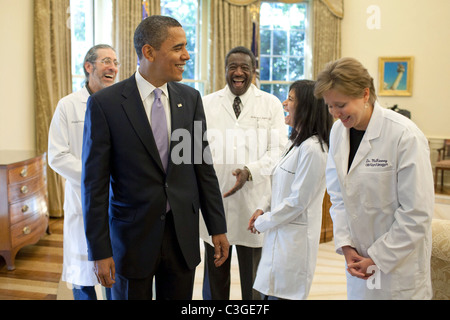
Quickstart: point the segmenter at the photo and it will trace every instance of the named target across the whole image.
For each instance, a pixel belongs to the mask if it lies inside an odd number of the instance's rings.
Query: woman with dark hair
[[[320,237],[322,214],[322,204],[325,191],[325,172],[327,156],[329,134],[333,121],[322,99],[315,99],[314,94],[315,81],[301,80],[295,82],[291,85],[288,97],[283,103],[286,112],[285,123],[292,127],[292,131],[288,145],[284,154],[272,171],[272,197],[255,212],[250,220],[248,229],[252,232],[264,232],[265,236],[261,257],[253,289],[259,290],[267,299],[306,299],[310,290],[315,268]]]

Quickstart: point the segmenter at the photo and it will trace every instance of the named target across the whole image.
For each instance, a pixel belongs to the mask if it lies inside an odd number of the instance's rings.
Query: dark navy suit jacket
[[[207,140],[202,136],[207,127],[201,97],[198,91],[179,83],[168,83],[171,118],[172,139],[175,131],[181,128],[182,137],[177,141],[172,141],[170,148],[176,155],[185,160],[184,163],[174,163],[170,158],[167,174],[163,168],[148,119],[133,75],[128,79],[101,90],[90,97],[87,104],[83,141],[82,162],[82,200],[89,260],[99,260],[113,256],[118,273],[129,278],[138,278],[147,277],[155,265],[161,244],[165,221],[166,203],[168,199],[173,214],[176,233],[183,255],[189,268],[194,269],[200,262],[199,237],[199,208],[211,235],[226,233],[226,225],[222,199],[216,175],[210,159],[203,158],[209,156]],[[194,133],[194,128],[202,131]]]

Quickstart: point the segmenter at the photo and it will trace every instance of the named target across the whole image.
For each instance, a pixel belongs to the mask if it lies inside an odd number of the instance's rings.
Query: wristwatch
[[[249,175],[247,179],[247,181],[252,181],[253,179],[252,180],[252,175],[248,167],[246,166],[244,166],[244,170],[245,170],[247,171]]]

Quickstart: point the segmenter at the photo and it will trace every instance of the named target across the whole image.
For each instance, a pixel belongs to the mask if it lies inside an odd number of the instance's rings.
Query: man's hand
[[[112,287],[115,282],[115,265],[114,261],[112,257],[104,259],[95,261],[94,262],[94,271],[98,280],[101,284],[103,286],[108,288],[112,288]]]
[[[224,198],[228,197],[232,195],[242,188],[247,181],[250,174],[250,172],[246,169],[235,169],[232,173],[233,176],[236,176],[236,182],[232,189],[231,189],[223,195]]]
[[[220,267],[226,260],[228,258],[230,245],[225,234],[217,234],[219,235],[214,235],[212,236],[212,240],[214,247],[215,252],[214,257],[215,258],[214,263],[216,267]]]

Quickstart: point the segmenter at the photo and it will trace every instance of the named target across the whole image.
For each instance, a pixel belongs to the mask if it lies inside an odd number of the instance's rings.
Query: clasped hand
[[[366,280],[373,274],[371,273],[367,273],[367,269],[371,266],[376,264],[374,262],[370,257],[363,257],[359,255],[355,249],[349,246],[344,246],[342,248],[347,264],[347,271],[353,276]]]

